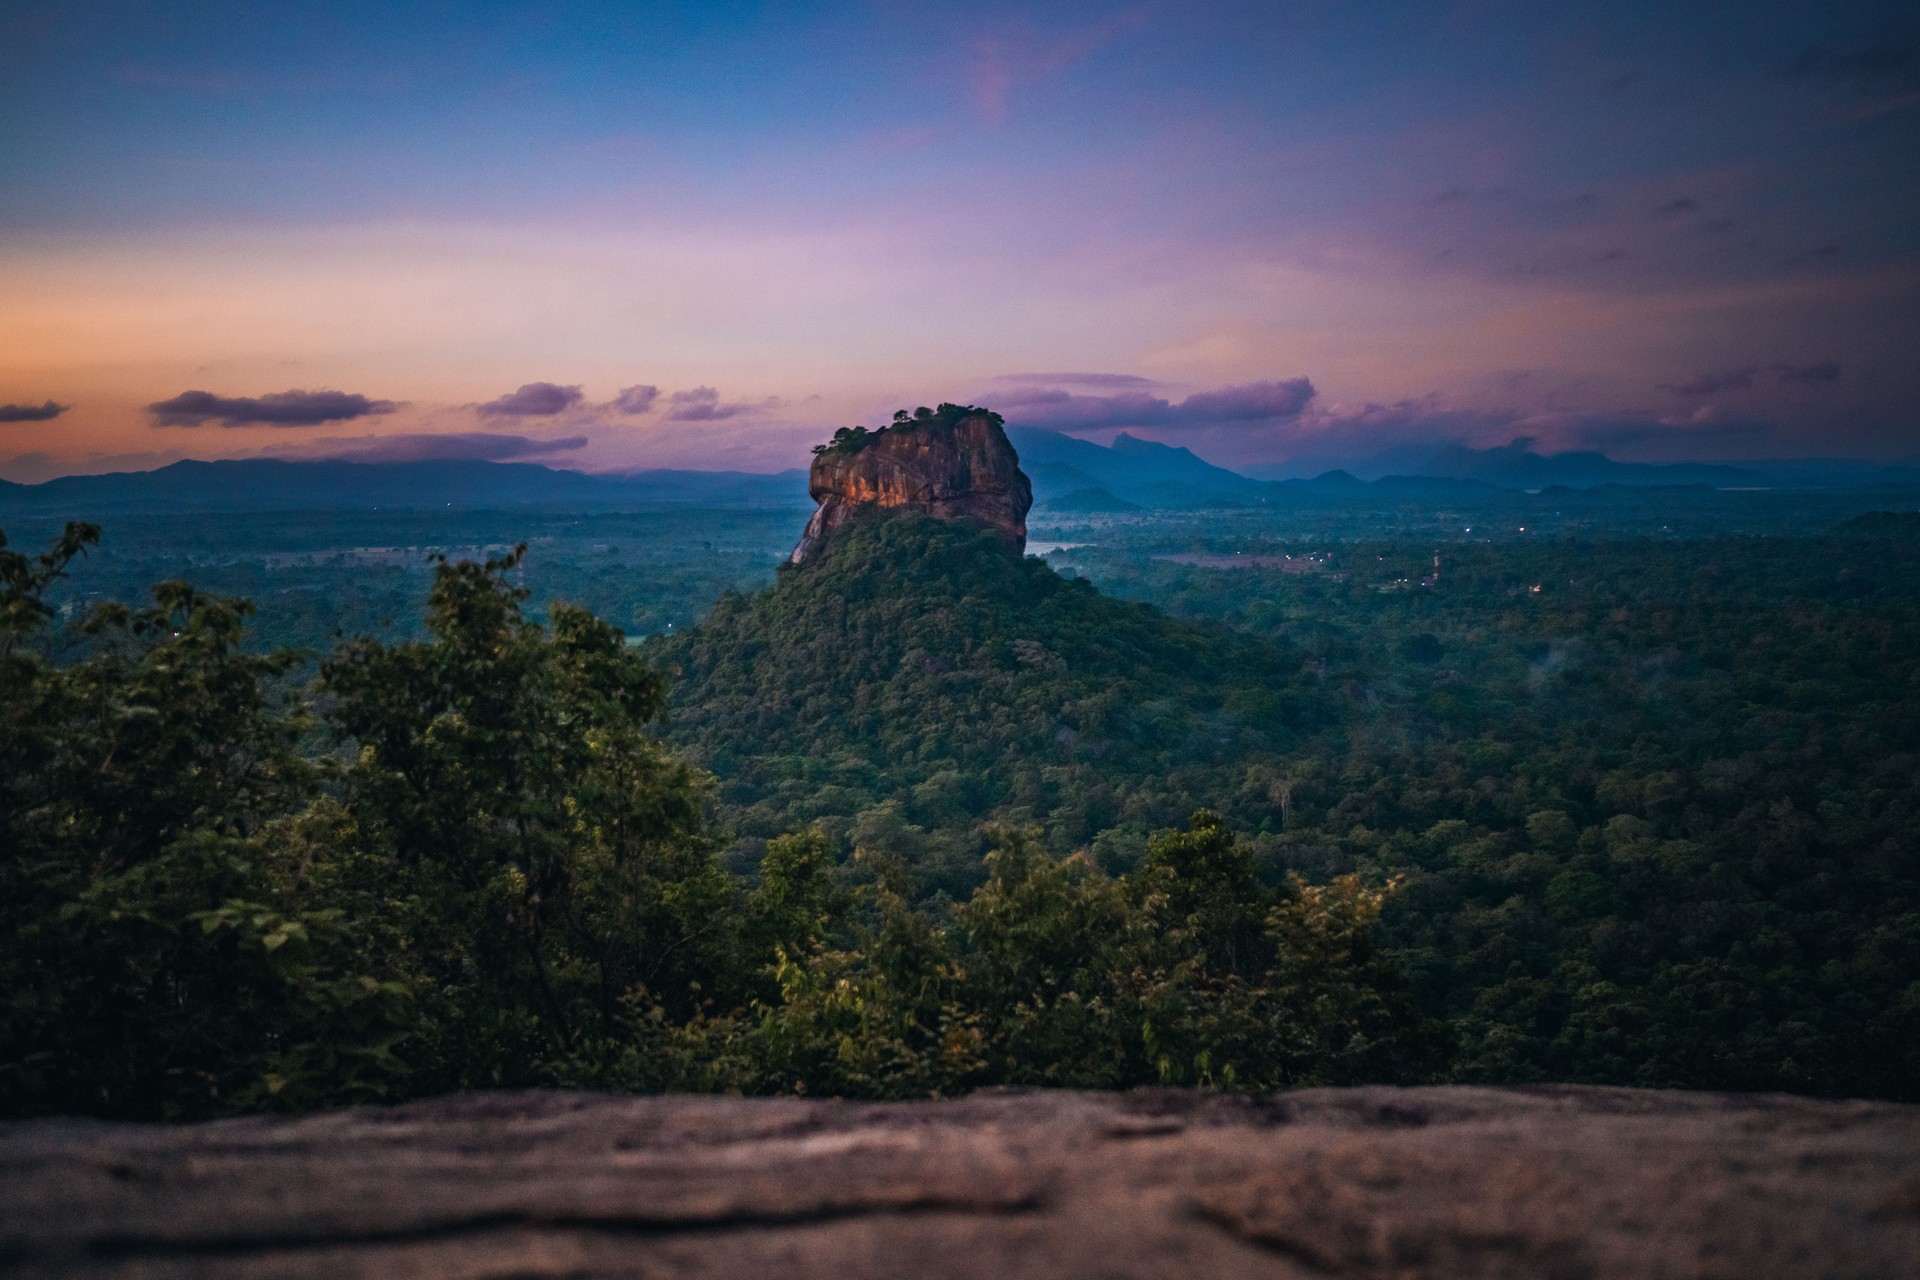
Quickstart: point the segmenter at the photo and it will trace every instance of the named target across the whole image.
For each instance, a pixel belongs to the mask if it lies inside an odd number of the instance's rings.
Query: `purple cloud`
[[[1640,413],[1524,413],[1510,409],[1448,408],[1436,395],[1389,404],[1315,410],[1281,427],[1276,441],[1288,450],[1288,470],[1299,475],[1370,460],[1379,474],[1417,470],[1434,451],[1451,447],[1530,449],[1543,455],[1572,450],[1628,451],[1650,460],[1653,456],[1675,459],[1722,455],[1763,444],[1777,432],[1772,424],[1755,420],[1730,419],[1716,411],[1697,410],[1682,417],[1663,419]]]
[[[669,407],[665,416],[670,421],[693,422],[721,421],[777,405],[777,399],[754,403],[742,402],[722,402],[716,389],[702,386],[689,391],[675,392],[669,398]]]
[[[1263,422],[1297,417],[1316,395],[1316,389],[1308,378],[1299,377],[1285,380],[1250,383],[1192,395],[1180,404],[1175,411],[1177,420],[1194,423]]]
[[[1772,371],[1783,382],[1817,386],[1829,386],[1837,382],[1841,373],[1841,366],[1837,361],[1825,360],[1808,365],[1796,366],[1784,363],[1777,363],[1771,366]]]
[[[1160,385],[1156,380],[1136,375],[1105,373],[1067,373],[1032,373],[1001,375],[995,378],[996,382],[1040,384],[1051,386],[1078,386],[1117,389],[1144,389]]]
[[[538,439],[522,435],[471,432],[439,434],[401,434],[315,442],[299,452],[302,457],[361,462],[405,462],[467,460],[500,462],[580,449],[588,444],[587,436],[574,436],[556,439]]]
[[[1765,366],[1746,366],[1716,373],[1705,373],[1683,382],[1658,384],[1659,389],[1681,396],[1695,397],[1751,389],[1762,372],[1769,372],[1781,382],[1811,386],[1829,386],[1837,382],[1841,373],[1841,365],[1835,360],[1822,360],[1804,366],[1778,362]]]
[[[656,386],[643,384],[625,388],[618,392],[612,406],[620,413],[630,415],[640,415],[650,412],[659,396],[659,390]]]
[[[398,406],[394,401],[370,399],[363,395],[327,390],[295,390],[254,397],[225,397],[201,390],[190,390],[147,407],[156,426],[197,426],[212,422],[229,427],[256,425],[302,427],[389,413]]]
[[[1384,404],[1368,403],[1353,409],[1337,406],[1306,413],[1285,428],[1284,442],[1299,451],[1330,451],[1382,450],[1402,445],[1455,443],[1483,447],[1513,439],[1514,427],[1525,415],[1509,409],[1449,408],[1436,395]]]
[[[1759,371],[1758,366],[1748,366],[1721,372],[1700,374],[1684,382],[1657,384],[1658,389],[1680,396],[1706,396],[1733,390],[1744,390],[1752,387],[1755,376]]]
[[[579,385],[561,385],[548,382],[533,382],[521,386],[514,392],[478,406],[478,412],[484,416],[517,417],[554,416],[570,408],[581,401],[583,394]]]
[[[33,422],[50,420],[58,416],[70,407],[48,399],[41,405],[25,404],[0,404],[0,423]]]
[[[1141,392],[1128,392],[1109,396],[1079,395],[1057,388],[1034,388],[993,396],[993,406],[1009,420],[1022,424],[1068,430],[1124,426],[1162,425],[1168,421],[1174,409],[1170,401]]]
[[[1317,393],[1310,380],[1302,377],[1284,380],[1255,382],[1195,394],[1178,403],[1136,390],[1105,396],[1076,394],[1057,387],[1037,387],[994,396],[995,407],[1012,422],[1072,431],[1117,427],[1188,428],[1248,424],[1274,424],[1299,417]]]

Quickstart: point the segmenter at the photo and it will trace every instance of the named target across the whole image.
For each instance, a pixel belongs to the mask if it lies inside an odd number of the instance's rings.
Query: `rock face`
[[[635,1098],[540,1093],[477,1095],[289,1120],[260,1118],[172,1128],[60,1120],[0,1125],[0,1272],[21,1277],[750,1277],[1499,1277],[1570,1280],[1622,1277],[1887,1277],[1920,1275],[1920,1108],[1786,1098],[1568,1087],[1315,1090],[1255,1100],[1172,1092],[985,1094],[953,1102],[874,1104],[684,1096]]]
[[[1025,550],[1026,516],[1032,504],[1031,487],[996,415],[980,411],[947,412],[954,406],[945,406],[933,419],[903,422],[871,434],[846,439],[817,453],[810,474],[810,494],[819,504],[790,560],[798,564],[817,554],[837,529],[862,510],[904,508],[942,519],[973,518],[1000,533],[1017,550]]]

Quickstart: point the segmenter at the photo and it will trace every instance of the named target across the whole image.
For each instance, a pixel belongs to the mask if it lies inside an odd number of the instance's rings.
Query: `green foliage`
[[[625,1050],[655,1008],[686,1018],[720,979],[738,984],[729,925],[736,889],[714,863],[702,825],[703,781],[662,752],[646,726],[664,706],[664,684],[605,623],[575,607],[555,606],[549,631],[522,616],[523,590],[507,585],[522,552],[484,563],[443,564],[429,599],[429,641],[391,646],[360,640],[343,646],[322,667],[333,722],[359,746],[345,800],[359,827],[393,865],[392,881],[414,908],[418,967],[432,1000],[426,1088],[438,1089],[634,1073]]]
[[[1920,1070],[1920,551],[1903,516],[1861,521],[1826,536],[1448,545],[1431,587],[1432,541],[1318,544],[1312,571],[1218,570],[1151,559],[1165,528],[1140,525],[1144,550],[1086,554],[1100,593],[964,524],[901,516],[862,522],[758,596],[726,595],[698,630],[637,646],[578,605],[530,612],[522,553],[436,567],[422,624],[313,657],[259,647],[245,601],[164,581],[143,604],[83,603],[109,556],[88,526],[71,526],[44,555],[0,554],[0,1112],[184,1117],[532,1084],[919,1097],[996,1084],[1114,1087],[1161,1082],[1252,1089],[1371,1080],[1584,1081],[1913,1097]]]
[[[1156,837],[1148,865],[1134,876],[1108,877],[1083,855],[1059,860],[1019,832],[999,831],[985,882],[942,923],[912,907],[899,864],[881,859],[866,897],[873,921],[849,947],[780,954],[780,997],[753,1031],[764,1088],[886,1098],[932,1096],[990,1084],[1096,1088],[1180,1083],[1263,1090],[1302,1085],[1419,1077],[1444,1058],[1442,1032],[1415,1014],[1391,967],[1366,942],[1390,888],[1368,889],[1350,875],[1330,886],[1265,889],[1252,877],[1249,851],[1211,814],[1201,811],[1185,830]]]
[[[36,557],[9,550],[4,532],[0,530],[0,656],[10,656],[21,641],[34,635],[54,612],[44,599],[49,588],[66,575],[66,569],[73,559],[100,542],[99,527],[81,522],[69,522],[50,550]]]
[[[272,696],[293,655],[247,655],[239,649],[246,603],[201,595],[180,582],[161,583],[149,608],[101,607],[79,624],[89,646],[85,660],[56,667],[30,646],[47,615],[40,594],[97,532],[72,525],[53,550],[28,569],[14,556],[0,566],[0,614],[8,628],[0,665],[0,721],[6,724],[0,813],[0,930],[7,942],[0,954],[0,1084],[10,1112],[51,1109],[159,1117],[200,1115],[235,1107],[376,1095],[386,1086],[405,993],[365,964],[366,936],[353,913],[309,893],[299,860],[317,830],[320,766],[295,750],[308,721],[299,700]]]
[[[633,636],[686,628],[726,590],[756,590],[769,583],[793,546],[798,513],[793,507],[765,510],[660,509],[631,513],[404,511],[145,516],[117,516],[107,546],[89,546],[85,573],[57,580],[43,593],[50,623],[35,643],[54,645],[53,656],[65,660],[72,632],[58,625],[107,600],[142,605],[155,581],[188,577],[202,593],[249,598],[258,606],[247,622],[246,645],[258,652],[291,645],[323,654],[346,637],[365,635],[390,641],[423,638],[436,552],[477,561],[504,554],[521,540],[529,547],[514,576],[534,591],[528,615],[545,622],[547,601],[562,600],[588,609]],[[59,526],[33,520],[18,539],[50,544],[60,535]],[[805,502],[805,483],[798,483],[795,501]]]
[[[820,819],[857,817],[839,832],[911,859],[930,890],[963,895],[983,871],[979,824],[988,818],[1042,827],[1055,852],[1066,853],[1123,824],[1143,837],[1206,804],[1235,816],[1234,786],[1252,761],[1271,758],[1299,739],[1320,711],[1314,678],[1289,647],[1167,618],[1152,608],[1113,600],[1009,549],[995,534],[971,524],[897,513],[850,523],[816,562],[784,568],[774,588],[753,597],[726,596],[694,633],[650,642],[648,652],[678,673],[674,738],[719,777],[727,815],[742,837],[761,840]]]
[[[481,563],[440,563],[421,641],[349,641],[327,656],[310,691],[294,679],[302,655],[244,648],[246,603],[163,582],[148,609],[101,606],[57,645],[76,660],[54,663],[44,593],[95,535],[75,525],[45,557],[0,560],[0,704],[9,724],[0,890],[0,1111],[176,1118],[524,1085],[750,1090],[915,1098],[995,1083],[1124,1083],[1188,1079],[1246,1088],[1346,1077],[1371,1046],[1417,1041],[1418,1020],[1364,942],[1380,897],[1355,885],[1269,892],[1252,878],[1248,854],[1213,816],[1153,843],[1136,884],[1004,835],[981,890],[952,908],[916,897],[885,820],[859,828],[877,842],[842,867],[836,840],[818,827],[768,840],[751,887],[721,869],[706,824],[708,779],[664,750],[650,728],[665,706],[665,682],[615,630],[584,610],[557,603],[545,627],[525,616],[519,551]],[[1091,593],[992,553],[1009,601],[1060,593],[1065,616],[1085,624]],[[1145,609],[1123,607],[1135,643],[1167,642]],[[962,563],[990,546],[963,535],[953,548]]]
[[[1451,1023],[1459,1043],[1454,1077],[1473,1082],[1552,1080],[1912,1097],[1920,1074],[1920,863],[1914,856],[1920,794],[1920,545],[1906,535],[1910,518],[1880,517],[1814,537],[1450,546],[1436,588],[1381,591],[1431,562],[1432,544],[1366,543],[1321,548],[1326,572],[1211,571],[1116,557],[1095,565],[1103,588],[1300,645],[1340,696],[1338,733],[1311,737],[1268,782],[1272,816],[1256,845],[1272,864],[1324,879],[1350,870],[1405,877],[1379,932],[1406,962],[1420,1008]]]
[[[904,409],[896,412],[891,423],[871,432],[863,426],[837,429],[828,443],[813,447],[815,456],[827,454],[855,455],[884,436],[891,434],[904,434],[928,427],[950,428],[967,418],[985,418],[996,426],[1004,426],[1004,418],[995,412],[979,407],[942,403],[937,410],[923,406],[910,413]]]

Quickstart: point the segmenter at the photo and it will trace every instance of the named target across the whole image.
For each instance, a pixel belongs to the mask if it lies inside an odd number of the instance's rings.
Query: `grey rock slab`
[[[1920,1277],[1920,1107],[1765,1096],[1544,1087],[1314,1090],[1254,1100],[1189,1093],[989,1093],[949,1102],[863,1104],[815,1100],[490,1093],[291,1119],[255,1118],[174,1127],[49,1120],[0,1125],[0,1272],[35,1277],[815,1277],[1267,1276],[1284,1277]]]

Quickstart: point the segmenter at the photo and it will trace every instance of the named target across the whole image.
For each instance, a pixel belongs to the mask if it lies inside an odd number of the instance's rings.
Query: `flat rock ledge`
[[[1766,1096],[1543,1087],[1315,1090],[1251,1100],[1187,1093],[991,1092],[952,1102],[898,1104],[532,1093],[472,1095],[293,1119],[255,1118],[167,1128],[60,1119],[0,1125],[0,1273],[33,1277],[989,1277],[1677,1277],[1920,1277],[1920,1107]]]

